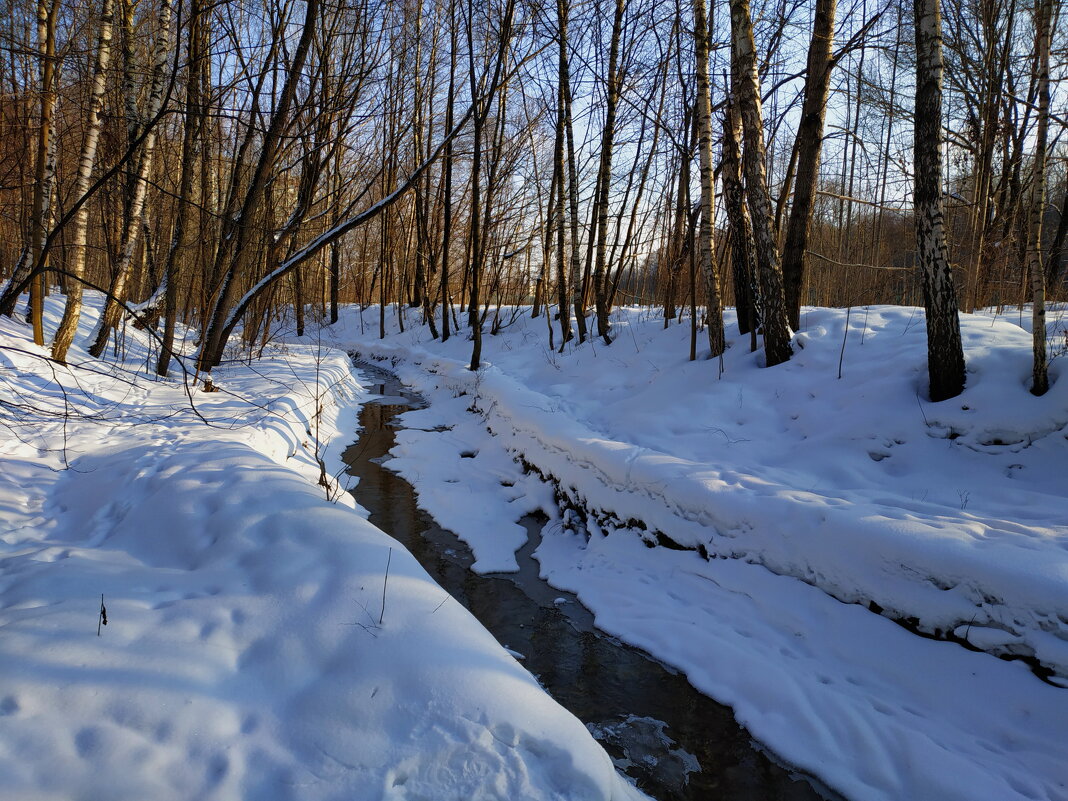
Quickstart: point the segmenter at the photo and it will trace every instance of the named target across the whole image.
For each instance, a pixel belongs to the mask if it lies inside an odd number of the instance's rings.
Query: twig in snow
[[[744,438],[731,438],[723,429],[714,427],[706,427],[706,430],[712,433],[721,435],[729,446],[739,442],[747,442],[751,440]]]
[[[387,590],[390,562],[391,564],[392,548],[390,547],[388,552],[386,569],[384,577],[383,585],[382,606],[378,625],[381,626],[383,622],[386,603],[386,592]]]
[[[926,426],[930,428],[930,424],[928,420],[922,407],[922,404],[917,391],[915,396],[919,408],[923,417]]]
[[[97,636],[101,636],[101,625],[105,626],[108,624],[106,608],[104,604],[104,597],[101,593],[101,599],[98,620],[98,627]]]
[[[849,328],[852,306],[847,308],[847,313],[844,328],[843,338],[840,353],[838,367],[838,380],[841,380],[843,367],[844,355]]]

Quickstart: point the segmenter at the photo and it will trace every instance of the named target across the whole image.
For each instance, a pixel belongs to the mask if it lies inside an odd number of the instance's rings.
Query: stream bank
[[[479,575],[469,570],[474,560],[468,546],[418,508],[416,493],[408,482],[384,466],[395,440],[399,414],[426,405],[420,397],[405,390],[395,375],[362,362],[358,365],[380,396],[362,406],[360,438],[343,455],[349,474],[360,480],[352,492],[357,502],[370,513],[369,521],[402,543],[445,590],[472,612],[503,645],[515,654],[553,697],[583,721],[617,764],[643,791],[662,801],[717,799],[736,801],[807,801],[834,797],[810,780],[777,764],[735,720],[732,711],[696,691],[685,678],[646,653],[596,629],[592,615],[572,594],[555,589],[541,579],[534,553],[540,543],[544,520],[532,514],[519,521],[529,533],[527,542],[517,554],[519,573]]]

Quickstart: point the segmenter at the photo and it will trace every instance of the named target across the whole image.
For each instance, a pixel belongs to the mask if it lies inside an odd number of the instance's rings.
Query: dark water
[[[647,793],[662,801],[795,801],[838,798],[809,779],[776,764],[735,721],[731,710],[698,693],[684,677],[645,653],[595,629],[592,615],[570,594],[553,588],[538,577],[538,566],[532,554],[541,538],[542,521],[531,515],[519,522],[528,529],[529,541],[517,554],[520,573],[482,576],[469,571],[474,558],[466,545],[417,507],[415,492],[408,483],[379,463],[395,443],[396,415],[423,405],[422,399],[406,391],[392,374],[360,363],[361,372],[379,384],[375,390],[383,397],[364,405],[360,417],[364,432],[344,455],[349,474],[360,478],[352,495],[370,514],[370,521],[409,548],[435,580],[470,610],[504,646],[521,655],[525,666],[558,702],[582,719],[624,772]]]

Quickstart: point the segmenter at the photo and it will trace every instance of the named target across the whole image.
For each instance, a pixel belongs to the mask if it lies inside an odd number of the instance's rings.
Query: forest
[[[334,321],[341,303],[408,304],[443,339],[462,331],[473,338],[472,366],[478,366],[482,329],[497,330],[502,305],[525,304],[554,313],[549,343],[610,337],[608,313],[617,303],[660,306],[666,323],[683,315],[706,334],[712,357],[723,351],[722,307],[737,307],[740,332],[761,333],[769,366],[789,358],[789,329],[800,329],[800,305],[847,307],[886,303],[940,309],[931,347],[940,378],[932,397],[956,395],[964,377],[953,312],[1030,303],[1036,316],[1063,287],[1068,214],[1063,134],[1064,39],[1057,34],[1059,4],[993,0],[918,3],[809,1],[575,4],[423,2],[183,3],[122,0],[80,5],[12,2],[3,33],[0,193],[0,276],[10,277],[0,307],[9,316],[27,289],[35,339],[63,363],[73,337],[85,287],[107,292],[109,303],[89,349],[99,357],[128,318],[161,330],[157,370],[167,374],[177,322],[198,330],[198,370],[208,375],[237,329],[251,351],[271,338],[283,314],[302,332],[306,313]],[[41,298],[58,289],[68,300],[57,331],[43,330]],[[1042,393],[1046,343],[1036,336],[1034,392]]]
[[[579,801],[1068,801],[1068,39],[1059,0],[58,0],[5,0],[0,25],[0,797],[11,798]]]

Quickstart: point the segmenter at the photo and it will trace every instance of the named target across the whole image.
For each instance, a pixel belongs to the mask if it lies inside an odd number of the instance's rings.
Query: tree
[[[99,322],[90,338],[89,353],[98,358],[104,351],[112,329],[117,325],[122,314],[122,304],[126,299],[127,285],[131,276],[136,249],[141,229],[150,177],[154,159],[158,128],[152,125],[141,145],[130,189],[128,212],[114,274]],[[158,31],[154,51],[147,110],[141,122],[146,125],[158,115],[164,103],[167,64],[171,54],[170,45],[171,39],[170,32],[172,0],[161,0]],[[137,140],[136,134],[130,140]]]
[[[712,128],[711,93],[708,66],[710,35],[704,0],[693,0],[697,91],[697,107],[696,120],[700,166],[701,198],[701,222],[699,240],[700,270],[706,293],[709,343],[712,358],[721,356],[726,348],[720,294],[720,281],[714,245],[714,180],[712,160]]]
[[[756,51],[748,0],[730,0],[732,40],[732,57],[736,65],[732,72],[735,99],[741,115],[744,141],[743,160],[747,198],[753,229],[760,282],[766,365],[770,367],[788,360],[792,354],[781,268],[773,224],[773,215],[766,177],[766,154],[764,144],[761,97],[758,82]]]
[[[596,195],[594,203],[594,213],[596,220],[596,250],[593,274],[593,285],[598,333],[607,344],[611,344],[609,332],[609,313],[605,267],[607,248],[609,193],[613,150],[616,128],[616,118],[622,80],[619,64],[620,41],[627,0],[616,0],[610,44],[606,96],[606,116],[602,134],[600,158],[596,182]]]
[[[1039,396],[1045,394],[1049,387],[1047,367],[1045,307],[1045,289],[1046,266],[1043,258],[1042,225],[1046,202],[1046,171],[1050,94],[1049,81],[1050,31],[1054,0],[1035,0],[1033,14],[1036,34],[1035,45],[1036,54],[1034,70],[1038,95],[1037,126],[1032,167],[1032,195],[1029,213],[1029,232],[1027,244],[1027,264],[1031,282],[1033,357],[1032,394]]]
[[[58,96],[57,89],[56,27],[60,0],[37,0],[37,41],[40,60],[40,112],[37,150],[35,162],[35,184],[30,236],[30,264],[35,266],[42,260],[49,218],[52,211],[52,198],[55,179],[55,151],[54,120]],[[44,272],[37,272],[30,285],[30,314],[35,344],[44,345],[43,320],[43,301],[46,289]]]
[[[932,401],[940,401],[960,395],[965,385],[965,366],[960,331],[957,296],[948,256],[945,234],[942,182],[943,161],[942,104],[942,63],[940,0],[914,0],[916,55],[916,90],[914,124],[914,209],[918,262],[920,268],[927,325],[929,392]]]
[[[745,201],[742,177],[740,144],[742,135],[741,120],[733,97],[728,97],[724,113],[721,168],[723,179],[723,192],[730,236],[730,249],[735,303],[739,332],[751,334],[751,350],[757,349],[759,290],[755,255],[753,251],[752,228]]]
[[[783,252],[783,276],[786,306],[790,324],[796,331],[800,326],[801,292],[804,274],[805,257],[818,180],[822,141],[831,73],[833,67],[832,50],[837,0],[817,0],[813,31],[808,54],[803,103],[795,146],[797,161],[794,195]]]
[[[87,117],[87,128],[83,142],[74,192],[76,198],[84,197],[88,192],[103,122],[103,106],[108,66],[110,61],[114,19],[114,0],[103,0]],[[64,313],[52,344],[52,356],[58,362],[65,363],[67,353],[76,333],[82,305],[87,243],[88,206],[83,204],[75,214],[70,247],[71,251],[67,266],[68,277]]]

